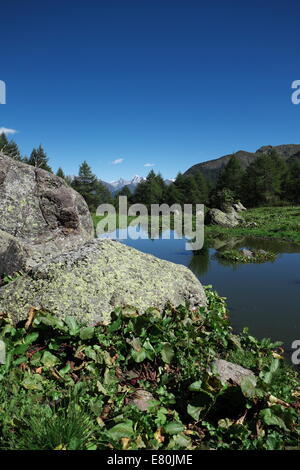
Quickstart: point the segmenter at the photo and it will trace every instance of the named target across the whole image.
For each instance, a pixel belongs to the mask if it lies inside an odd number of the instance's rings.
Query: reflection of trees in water
[[[209,249],[207,245],[203,245],[205,246],[201,250],[197,250],[193,251],[193,254],[188,267],[191,269],[196,276],[200,276],[206,274],[209,268],[210,262],[210,256]]]

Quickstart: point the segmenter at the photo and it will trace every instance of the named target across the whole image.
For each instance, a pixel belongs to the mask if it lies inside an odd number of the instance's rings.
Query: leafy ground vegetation
[[[7,362],[0,366],[0,449],[276,449],[299,448],[299,422],[300,392],[298,376],[281,358],[282,351],[279,344],[273,344],[267,339],[258,341],[246,331],[236,336],[230,327],[225,301],[207,287],[208,307],[192,311],[183,306],[175,310],[167,306],[162,315],[153,309],[138,317],[134,309],[118,309],[114,312],[111,324],[92,327],[77,324],[73,318],[67,317],[64,322],[47,313],[31,311],[26,323],[14,327],[3,314],[0,321],[0,338],[5,342],[7,349]],[[221,382],[212,364],[215,358],[222,358],[252,370],[256,376],[256,381],[251,378],[244,379],[240,385]]]

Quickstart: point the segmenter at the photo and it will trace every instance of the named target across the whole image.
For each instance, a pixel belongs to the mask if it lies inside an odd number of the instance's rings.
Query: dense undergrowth
[[[299,382],[297,374],[281,358],[279,345],[266,340],[258,341],[245,330],[241,335],[234,335],[228,320],[225,300],[206,287],[209,304],[207,312],[204,308],[192,312],[185,307],[166,308],[162,315],[153,309],[137,317],[133,309],[117,309],[110,325],[79,326],[73,318],[67,318],[63,321],[43,312],[32,312],[26,323],[15,327],[3,315],[0,321],[0,338],[5,342],[7,350],[6,364],[0,365],[0,449],[274,449],[299,448]],[[244,379],[240,385],[221,382],[211,363],[217,357],[248,367],[255,373],[258,380]],[[147,401],[147,410],[142,411],[132,402],[141,394]]]

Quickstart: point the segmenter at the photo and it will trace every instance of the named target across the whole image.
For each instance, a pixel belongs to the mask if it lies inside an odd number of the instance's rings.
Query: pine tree
[[[38,148],[34,148],[28,160],[28,164],[29,164],[35,167],[41,168],[47,171],[52,172],[51,168],[48,164],[48,159],[47,155],[44,150],[44,149],[41,144]]]
[[[125,185],[117,194],[117,198],[119,196],[127,196],[129,199],[132,195],[132,193],[129,187],[127,186],[129,185]]]
[[[133,202],[136,203],[144,204],[148,204],[148,187],[146,183],[146,181],[141,181],[136,187],[133,197]]]
[[[300,204],[300,160],[294,160],[291,164],[288,172],[285,179],[284,184],[284,195],[287,200],[293,203]]]
[[[208,200],[209,193],[209,189],[207,181],[205,177],[201,171],[200,171],[194,174],[194,176],[197,187],[198,196],[198,200],[197,202],[201,204],[207,204]]]
[[[113,203],[112,197],[109,191],[93,173],[90,166],[85,160],[80,166],[78,176],[75,177],[72,183],[72,187],[81,194],[87,203],[89,208],[91,212],[95,212],[100,204],[105,203]]]
[[[164,202],[165,186],[164,180],[160,175],[156,175],[152,169],[148,175],[145,181],[140,182],[137,186],[134,196],[134,202],[143,204],[150,208],[151,204],[159,204]]]
[[[176,204],[180,204],[182,199],[180,192],[176,185],[173,183],[172,183],[168,186],[167,187],[165,193],[165,203],[171,206],[171,205]]]
[[[17,143],[12,140],[9,141],[4,133],[3,132],[0,136],[0,149],[3,153],[11,158],[16,159],[14,160],[22,161],[22,159]]]
[[[9,143],[5,133],[2,133],[0,136],[0,150],[2,150],[5,154],[5,150],[8,144]]]
[[[133,196],[128,186],[126,185],[116,194],[115,199],[116,204],[118,207],[119,196],[126,196],[128,204],[131,204],[132,202]]]
[[[262,154],[253,162],[249,165],[242,180],[242,193],[244,202],[249,205],[268,205],[275,204],[279,201],[282,194],[282,187],[287,171],[287,167],[283,159],[274,152],[269,153],[271,154]]]
[[[13,140],[9,142],[5,149],[5,153],[10,157],[18,161],[22,161],[21,153],[20,152],[17,144]]]
[[[61,177],[59,178],[65,179],[66,177],[64,172],[61,167],[59,167],[56,173],[56,176]]]
[[[205,187],[200,185],[203,183],[202,178],[200,182],[201,177],[192,175],[184,175],[179,173],[176,178],[175,183],[174,183],[180,195],[180,200],[181,204],[198,204],[203,203],[203,197],[206,197],[206,194],[204,192]]]
[[[239,198],[241,191],[241,184],[244,172],[238,159],[235,155],[232,155],[229,160],[227,164],[221,173],[218,179],[216,187],[217,190],[229,189],[233,193],[235,198]]]

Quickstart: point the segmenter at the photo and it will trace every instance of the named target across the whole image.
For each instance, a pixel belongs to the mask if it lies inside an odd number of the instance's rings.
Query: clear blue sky
[[[300,105],[291,104],[291,82],[300,78],[299,39],[300,1],[246,1],[138,0],[11,0],[1,4],[1,57],[0,78],[7,84],[7,105],[0,105],[0,127],[18,130],[14,137],[23,153],[29,154],[33,146],[43,144],[49,156],[52,167],[62,166],[68,174],[76,174],[80,163],[86,159],[99,177],[108,181],[137,174],[146,175],[149,169],[143,166],[149,162],[166,177],[174,177],[179,170],[183,171],[193,164],[241,149],[252,151],[265,144],[300,143]],[[115,165],[110,162],[119,159],[124,161]]]

